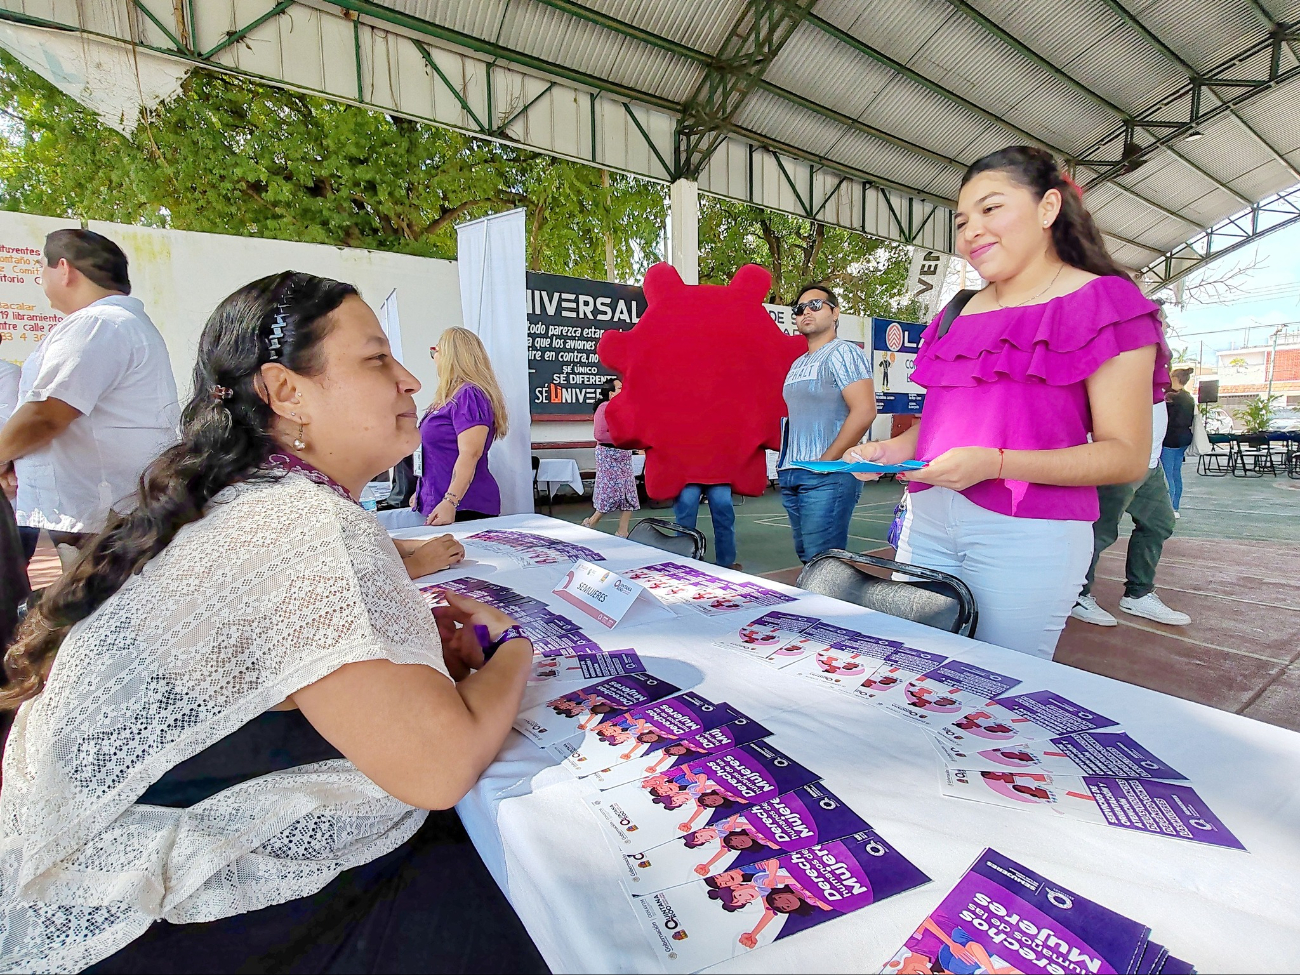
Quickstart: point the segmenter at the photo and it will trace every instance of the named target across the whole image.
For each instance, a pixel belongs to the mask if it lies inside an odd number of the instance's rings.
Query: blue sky
[[[1208,267],[1205,275],[1212,278],[1223,269],[1247,264],[1258,252],[1258,266],[1242,274],[1236,284],[1244,293],[1233,296],[1224,304],[1198,304],[1189,302],[1182,308],[1167,306],[1168,318],[1177,335],[1170,338],[1171,347],[1187,346],[1187,357],[1196,359],[1202,341],[1207,361],[1212,361],[1212,352],[1242,346],[1247,337],[1244,331],[1249,327],[1249,345],[1267,345],[1274,328],[1283,323],[1292,323],[1291,330],[1300,330],[1300,224],[1264,237],[1256,246],[1245,248]]]

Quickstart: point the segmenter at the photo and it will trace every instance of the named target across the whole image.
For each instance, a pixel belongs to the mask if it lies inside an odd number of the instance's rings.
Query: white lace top
[[[389,538],[371,514],[297,473],[276,482],[235,486],[220,493],[203,519],[182,529],[167,548],[68,635],[57,656],[45,691],[19,708],[6,750],[0,794],[0,969],[7,971],[79,971],[122,948],[160,918],[176,923],[213,920],[313,894],[344,870],[370,861],[400,845],[418,829],[426,814],[389,796],[346,760],[328,761],[269,774],[235,785],[187,809],[134,803],[165,772],[346,663],[372,659],[431,666],[446,674],[435,623]]]

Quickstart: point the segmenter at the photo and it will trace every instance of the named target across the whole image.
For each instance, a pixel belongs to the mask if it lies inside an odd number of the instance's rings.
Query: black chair
[[[633,527],[628,536],[630,540],[666,551],[698,560],[703,559],[707,548],[705,536],[697,530],[678,525],[663,519],[651,518],[643,518]]]
[[[979,611],[975,599],[969,588],[959,579],[947,573],[865,554],[854,554],[844,550],[832,550],[816,557],[805,566],[796,583],[801,588],[968,637],[975,637]],[[867,567],[883,569],[913,577],[913,582],[871,575]]]
[[[548,505],[548,513],[553,514],[553,496],[549,496],[546,492],[542,490],[538,478],[540,458],[534,454],[531,459],[532,478],[534,501],[535,509],[540,501],[545,501]]]
[[[1235,458],[1230,464],[1230,471],[1233,476],[1244,478],[1261,478],[1266,474],[1276,475],[1278,473],[1267,434],[1245,434],[1235,438],[1236,448]]]

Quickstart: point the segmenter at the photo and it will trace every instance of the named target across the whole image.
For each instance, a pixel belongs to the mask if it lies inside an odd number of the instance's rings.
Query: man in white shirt
[[[4,359],[4,341],[11,338],[7,332],[0,332],[0,428],[6,422],[17,406],[18,394],[21,372],[21,367]]]
[[[1129,542],[1125,568],[1125,589],[1118,608],[1125,613],[1168,625],[1185,625],[1191,622],[1190,616],[1165,605],[1154,590],[1156,569],[1166,540],[1174,533],[1175,519],[1166,481],[1159,463],[1168,420],[1167,409],[1163,400],[1153,406],[1152,445],[1148,474],[1143,480],[1129,484],[1102,485],[1098,487],[1100,514],[1094,525],[1094,555],[1083,589],[1071,613],[1074,618],[1100,626],[1115,626],[1119,621],[1098,604],[1090,592],[1100,554],[1118,539],[1121,516],[1127,511],[1135,525]]]
[[[162,450],[176,441],[180,413],[166,345],[137,298],[131,298],[126,256],[113,241],[87,230],[60,230],[46,237],[41,284],[52,307],[65,315],[23,364],[18,407],[0,432],[0,475],[17,480],[17,524],[49,531],[65,563],[84,540],[104,527],[110,511],[130,511],[141,472]]]

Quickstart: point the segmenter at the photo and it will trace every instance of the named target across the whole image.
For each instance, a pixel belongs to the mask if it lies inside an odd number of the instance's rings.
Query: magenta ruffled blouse
[[[1093,425],[1084,381],[1111,357],[1153,344],[1160,347],[1152,380],[1152,403],[1159,401],[1168,382],[1168,354],[1164,344],[1157,306],[1126,278],[1112,276],[1096,278],[1076,291],[1044,303],[959,316],[944,337],[935,341],[938,317],[926,329],[911,378],[927,390],[916,456],[926,462],[953,448],[975,446],[1022,450],[1058,449],[1086,444]],[[978,483],[960,493],[985,509],[1017,517],[1095,522],[1100,510],[1095,487],[1058,486],[999,479]],[[927,490],[930,486],[912,482],[909,491]]]

